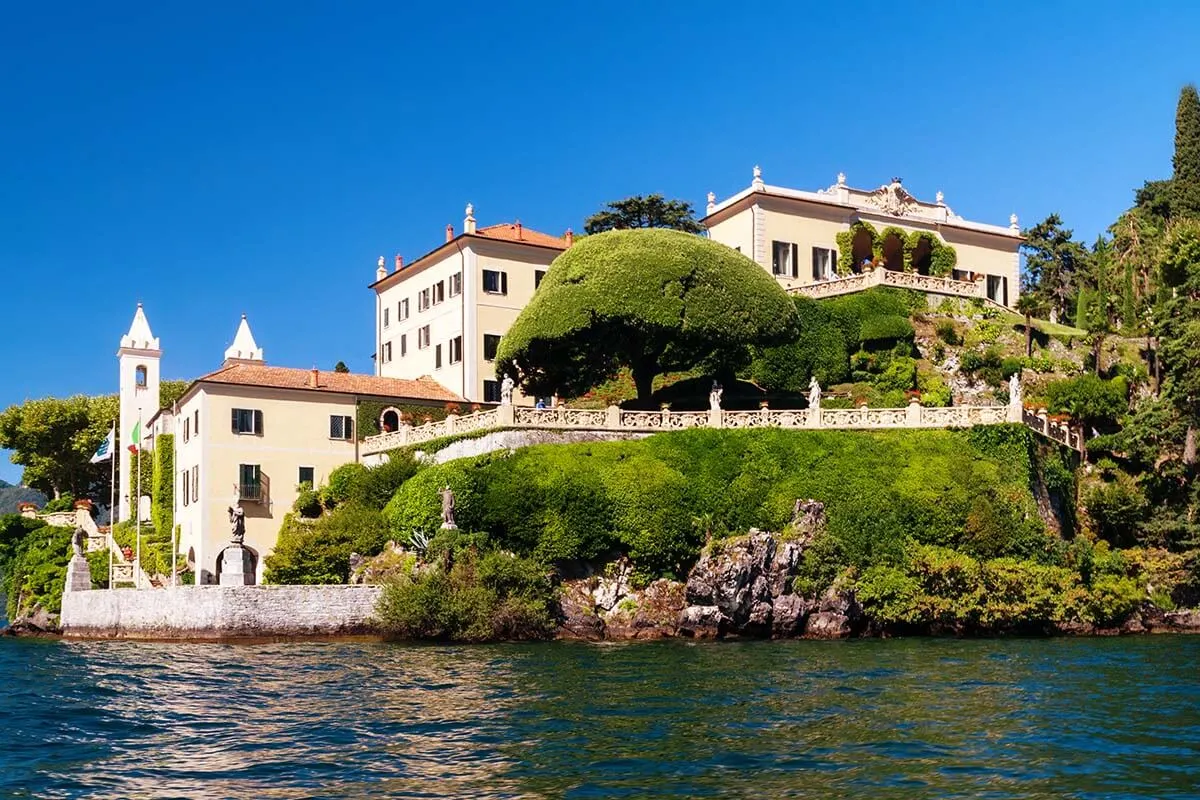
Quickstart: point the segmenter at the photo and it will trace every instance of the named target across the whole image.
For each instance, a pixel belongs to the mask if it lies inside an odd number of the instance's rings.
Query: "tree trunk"
[[[1027,314],[1025,316],[1025,341],[1026,357],[1031,359],[1032,351],[1032,338],[1031,315]]]
[[[1194,425],[1189,423],[1186,434],[1183,455],[1183,460],[1186,465],[1190,466],[1194,464],[1196,460],[1197,449],[1196,440],[1196,430]]]
[[[1101,357],[1104,339],[1104,336],[1098,336],[1094,348],[1094,371],[1096,376],[1099,377],[1101,372]]]
[[[657,371],[655,364],[644,364],[633,367],[632,375],[637,393],[637,401],[639,406],[649,407],[653,391],[653,380]]]

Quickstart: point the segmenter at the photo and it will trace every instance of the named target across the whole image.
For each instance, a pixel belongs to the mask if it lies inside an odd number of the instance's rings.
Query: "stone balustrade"
[[[1023,422],[1036,432],[1078,450],[1079,438],[1070,429],[1034,415],[1032,422],[1019,405],[981,406],[923,407],[915,400],[904,408],[802,409],[762,409],[755,411],[734,411],[718,409],[706,411],[624,410],[612,405],[605,409],[574,409],[563,407],[544,409],[506,405],[464,416],[450,415],[444,420],[413,427],[405,425],[398,431],[367,438],[360,446],[361,456],[376,455],[396,448],[419,444],[447,436],[497,429],[581,430],[614,432],[651,433],[699,428],[868,429],[940,428]]]
[[[804,295],[816,299],[842,295],[865,290],[872,287],[885,285],[943,295],[980,299],[999,308],[1005,307],[987,298],[985,275],[974,281],[962,281],[951,278],[876,268],[867,272],[845,276],[789,289],[791,293]]]

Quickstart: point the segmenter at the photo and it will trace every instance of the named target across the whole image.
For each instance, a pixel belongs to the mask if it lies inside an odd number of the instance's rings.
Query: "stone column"
[[[445,419],[445,434],[448,435],[454,434],[456,430],[456,422],[459,416],[455,414],[448,414]]]

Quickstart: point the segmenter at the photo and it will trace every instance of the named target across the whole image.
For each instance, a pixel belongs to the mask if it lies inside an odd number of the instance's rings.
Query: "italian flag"
[[[133,454],[137,453],[140,447],[141,428],[140,419],[133,427],[131,433],[131,440],[128,446],[129,451]]]

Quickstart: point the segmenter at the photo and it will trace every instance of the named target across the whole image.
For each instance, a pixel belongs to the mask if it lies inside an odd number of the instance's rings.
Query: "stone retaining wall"
[[[64,593],[60,623],[64,636],[80,638],[215,640],[379,635],[373,616],[382,587],[355,585],[322,585],[318,586],[189,586],[144,590],[95,590]]]

